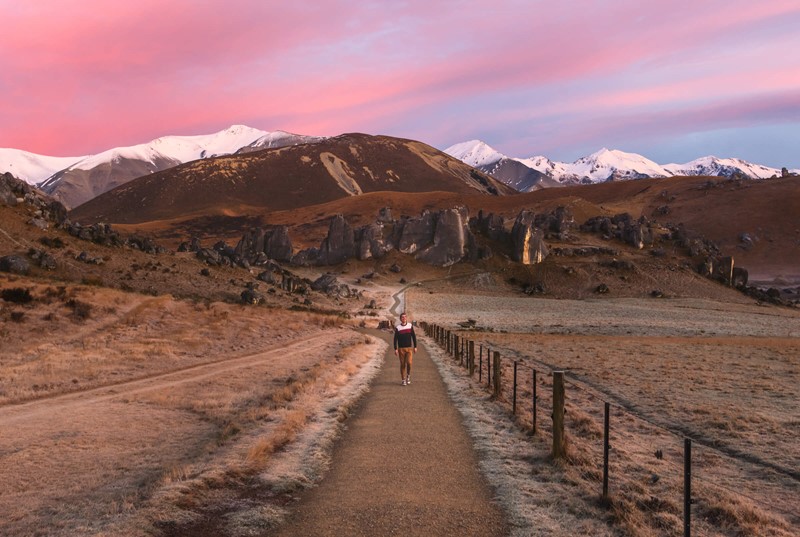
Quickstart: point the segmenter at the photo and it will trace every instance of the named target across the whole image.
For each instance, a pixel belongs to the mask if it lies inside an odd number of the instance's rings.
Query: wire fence
[[[783,530],[785,535],[800,535],[800,480],[795,472],[766,464],[757,464],[723,451],[704,441],[698,441],[618,404],[588,382],[566,372],[558,371],[533,358],[509,352],[514,358],[504,357],[486,342],[475,342],[456,330],[422,322],[419,326],[471,377],[491,394],[491,400],[505,408],[516,425],[532,434],[553,439],[552,457],[565,459],[578,469],[585,480],[597,483],[599,497],[607,504],[624,504],[643,513],[653,527],[664,529],[682,525],[683,535],[760,535],[753,527],[764,524]],[[559,396],[559,390],[569,392],[570,398]]]

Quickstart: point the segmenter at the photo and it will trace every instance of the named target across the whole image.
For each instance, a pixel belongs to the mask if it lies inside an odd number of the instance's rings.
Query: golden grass
[[[561,467],[566,478],[596,499],[602,492],[603,402],[612,402],[609,513],[614,524],[627,535],[641,536],[679,534],[682,530],[683,436],[693,436],[693,527],[696,533],[708,535],[792,535],[800,526],[791,499],[797,492],[796,480],[773,469],[796,472],[800,449],[791,432],[798,424],[800,338],[782,336],[785,326],[796,326],[798,315],[790,310],[751,308],[721,304],[703,321],[697,316],[700,310],[683,310],[685,321],[666,309],[647,334],[639,334],[637,321],[616,316],[624,311],[611,304],[599,324],[587,303],[583,315],[568,302],[530,300],[530,310],[516,302],[505,326],[502,313],[495,324],[487,320],[480,324],[496,331],[458,333],[476,342],[476,354],[481,346],[500,352],[503,362],[504,391],[498,403],[511,413],[512,360],[519,361],[518,414],[514,420],[525,429],[531,427],[532,367],[538,369],[538,432],[549,448],[552,387],[551,370],[567,370],[567,461]],[[431,297],[415,293],[412,299],[418,319],[429,305],[439,316],[446,308],[472,318],[475,312],[460,304],[461,296],[451,295]],[[767,337],[734,334],[728,330],[738,317],[744,325],[768,321],[774,333]],[[656,318],[660,308],[670,307],[669,302],[653,306]],[[561,307],[571,312],[558,320]],[[481,304],[473,296],[465,302]]]
[[[287,449],[304,429],[310,417],[368,361],[375,341],[351,330],[341,318],[331,315],[176,299],[166,295],[155,297],[84,286],[54,286],[25,280],[35,300],[24,306],[25,318],[12,329],[0,324],[0,427],[5,412],[28,400],[36,406],[57,405],[64,421],[52,423],[53,430],[15,427],[13,435],[4,430],[1,453],[38,461],[45,446],[59,446],[58,464],[53,458],[17,467],[13,474],[6,474],[0,509],[0,533],[23,534],[39,531],[52,535],[80,534],[87,519],[107,534],[140,535],[162,523],[180,526],[198,520],[199,513],[215,508],[222,495],[235,499],[244,483],[251,482],[270,465],[274,455]],[[266,508],[262,514],[244,505],[232,526],[244,528],[270,513],[274,520],[283,510]],[[81,321],[70,315],[69,299],[89,305],[91,314]],[[113,419],[90,420],[92,413],[114,408]],[[113,445],[128,435],[132,438],[115,455]],[[19,287],[21,281],[0,279],[0,287]],[[80,475],[79,486],[69,485],[70,471]],[[154,444],[149,439],[157,430],[162,441]],[[0,302],[0,316],[9,314],[7,306]],[[289,344],[295,351],[274,352]],[[94,450],[83,446],[96,437]],[[20,490],[19,501],[9,491]],[[89,405],[95,397],[106,402]],[[38,440],[25,441],[33,433]],[[141,444],[135,434],[141,429]]]

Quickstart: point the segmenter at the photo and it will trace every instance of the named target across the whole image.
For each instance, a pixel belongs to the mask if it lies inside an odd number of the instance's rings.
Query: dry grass
[[[335,317],[276,309],[256,308],[220,303],[208,303],[176,300],[169,296],[153,297],[104,289],[75,286],[57,288],[32,281],[23,287],[34,299],[24,307],[24,321],[11,328],[6,324],[0,332],[0,405],[103,386],[237,356],[293,338],[302,333],[333,328],[342,323]],[[20,282],[5,282],[0,278],[0,288],[9,289]],[[2,306],[0,317],[4,316],[9,307]]]
[[[5,472],[0,487],[0,533],[9,535],[46,534],[143,535],[187,528],[223,506],[227,535],[244,535],[263,524],[273,524],[283,510],[250,504],[258,497],[261,504],[275,495],[265,483],[276,458],[293,449],[341,394],[383,348],[375,340],[353,331],[334,316],[218,303],[178,300],[166,295],[152,297],[87,286],[54,286],[36,281],[2,278],[0,288],[25,287],[33,298],[23,305],[0,302],[0,317],[22,307],[24,322],[0,325],[0,460]],[[76,320],[68,303],[85,304],[90,314]],[[330,414],[330,431],[338,427],[338,411]],[[293,467],[305,464],[300,456]]]
[[[496,301],[490,297],[415,293],[411,297],[416,317],[458,328],[454,322],[475,317],[487,331],[460,334],[476,341],[476,348],[498,350],[503,358],[504,393],[499,403],[508,416],[511,409],[512,360],[519,361],[519,415],[513,420],[526,431],[531,426],[532,368],[538,369],[538,432],[549,449],[552,386],[550,372],[557,369],[567,371],[567,464],[562,466],[563,477],[588,498],[598,498],[602,490],[602,442],[603,402],[612,402],[610,487],[611,499],[607,513],[612,523],[629,536],[680,534],[682,525],[683,436],[693,437],[693,530],[702,535],[794,535],[800,526],[793,503],[798,493],[797,470],[800,454],[795,438],[800,415],[800,378],[798,314],[791,310],[699,301],[654,301],[647,303],[621,300],[600,303],[544,300]],[[456,311],[464,317],[455,317],[447,311]]]

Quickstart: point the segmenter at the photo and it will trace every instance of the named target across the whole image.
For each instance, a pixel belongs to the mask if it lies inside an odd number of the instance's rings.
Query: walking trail
[[[390,342],[381,370],[373,382],[371,389],[348,422],[348,427],[333,452],[331,469],[319,485],[304,495],[277,534],[285,537],[301,535],[328,536],[375,536],[392,535],[415,536],[501,536],[510,533],[500,508],[491,500],[491,492],[479,471],[477,458],[460,416],[447,395],[445,386],[422,341],[414,358],[411,386],[401,386],[398,361],[391,346],[392,333],[382,332],[378,335]]]

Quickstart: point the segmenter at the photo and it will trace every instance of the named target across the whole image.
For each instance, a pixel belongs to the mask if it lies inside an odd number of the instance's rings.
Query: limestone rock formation
[[[521,211],[516,219],[511,232],[512,250],[512,259],[526,265],[537,264],[542,262],[549,252],[548,248],[544,241],[544,233],[542,229],[535,227],[535,221],[536,215],[529,211]]]
[[[234,254],[239,258],[247,261],[251,264],[263,264],[269,259],[282,262],[291,261],[293,250],[287,226],[274,226],[276,227],[260,228],[252,231],[246,232],[234,250]]]
[[[505,230],[505,221],[502,216],[491,213],[484,215],[482,210],[479,210],[478,214],[475,220],[474,225],[477,231],[481,233],[491,240],[501,242],[506,241],[509,237],[508,233]]]
[[[400,252],[407,254],[414,254],[426,247],[433,242],[435,230],[433,213],[425,209],[419,218],[408,218],[400,221],[399,239],[397,243],[397,247]]]
[[[355,234],[353,229],[342,214],[338,214],[331,221],[327,235],[320,246],[318,258],[318,264],[323,265],[332,265],[341,263],[354,257],[356,253],[355,240]]]
[[[468,225],[469,218],[467,209],[463,207],[443,210],[436,214],[433,239],[431,244],[420,251],[415,257],[419,260],[432,265],[445,267],[455,264],[468,255],[470,246],[474,247],[474,239]]]
[[[384,238],[384,225],[378,222],[359,228],[356,232],[356,254],[359,260],[373,259],[381,259],[392,247],[391,243]]]

